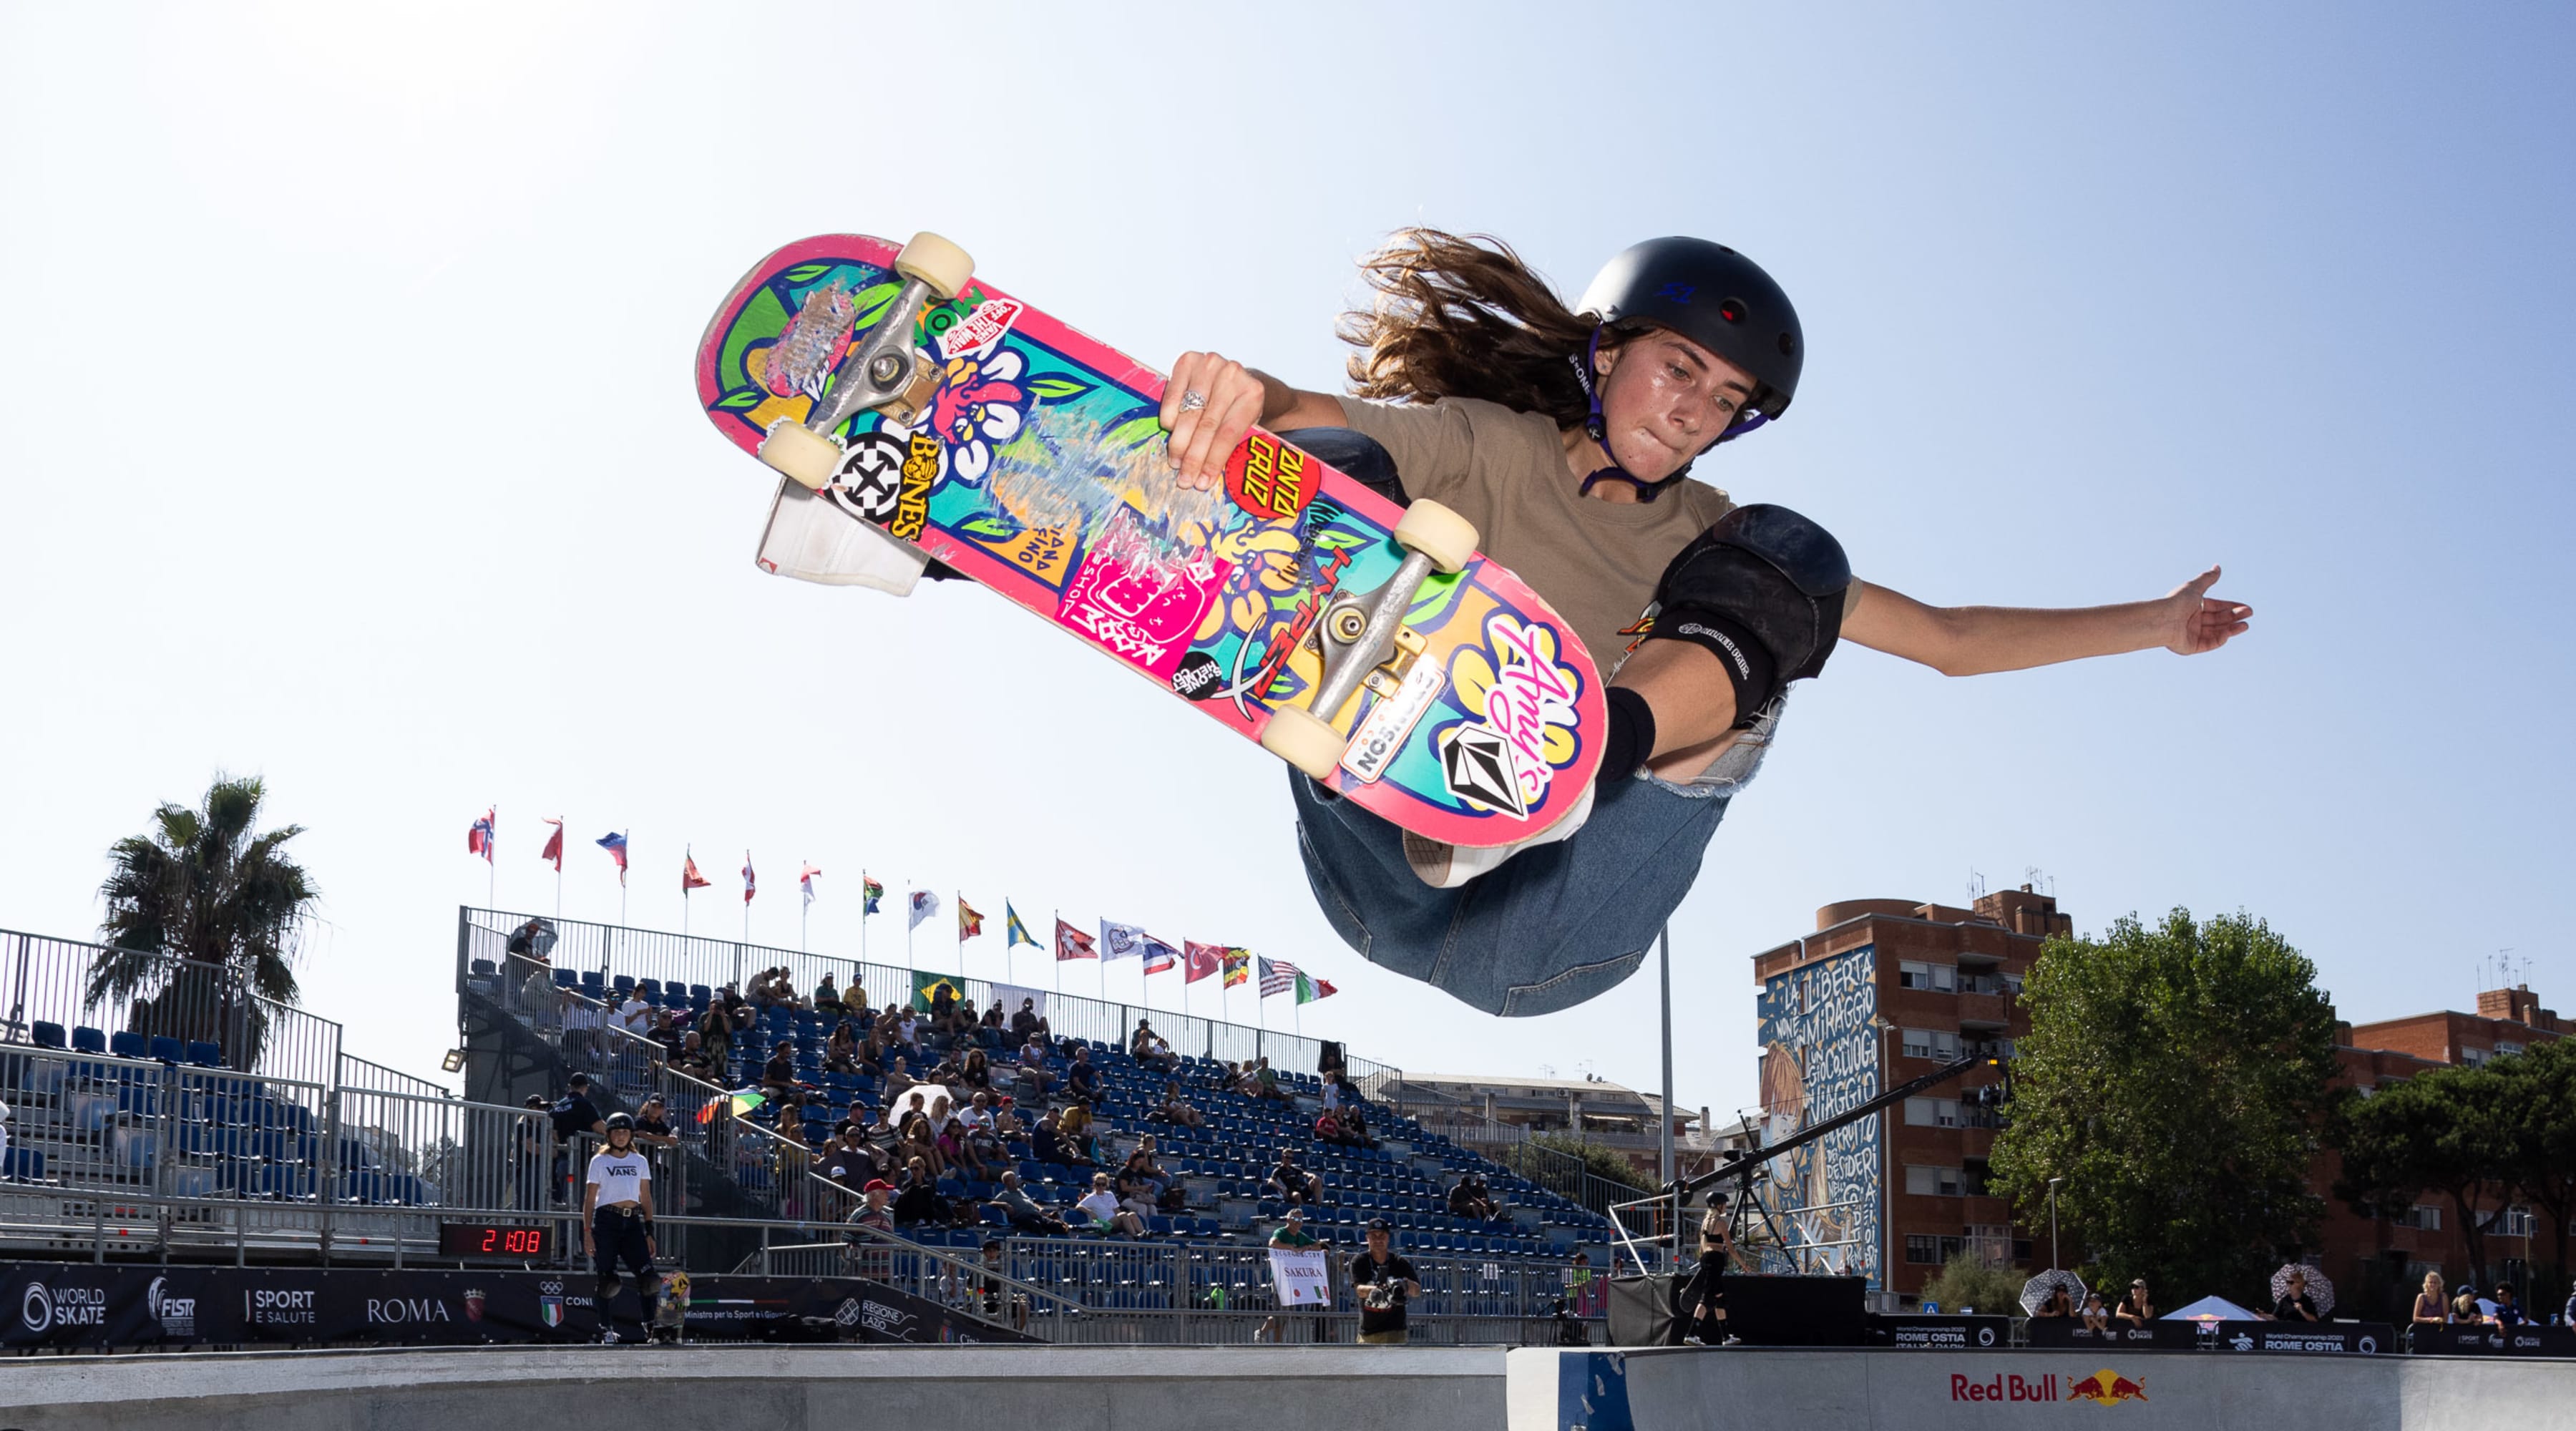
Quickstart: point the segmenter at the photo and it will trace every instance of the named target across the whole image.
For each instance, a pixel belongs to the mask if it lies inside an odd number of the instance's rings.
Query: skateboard
[[[1606,718],[1598,679],[1577,634],[1517,577],[1476,552],[1473,526],[1432,502],[1402,507],[1259,428],[1230,453],[1221,488],[1194,492],[1175,483],[1159,414],[1164,376],[976,277],[962,249],[928,233],[904,245],[856,234],[791,242],[757,263],[731,290],[704,332],[695,367],[704,413],[737,446],[782,474],[757,561],[774,574],[905,591],[929,560],[996,591],[1379,816],[1430,839],[1476,848],[1515,843],[1553,824],[1593,780]]]
[[[657,1301],[647,1333],[649,1342],[676,1345],[684,1341],[686,1312],[690,1299],[690,1278],[685,1270],[675,1269],[663,1275]]]

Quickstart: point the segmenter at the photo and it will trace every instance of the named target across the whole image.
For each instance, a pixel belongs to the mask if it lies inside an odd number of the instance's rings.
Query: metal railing
[[[909,1006],[915,993],[912,969],[713,938],[543,917],[554,938],[545,958],[552,966],[718,989],[728,982],[739,984],[768,969],[784,967],[798,992],[809,995],[827,974],[842,992],[863,989],[872,1007]],[[1323,1039],[1060,992],[1046,992],[1046,1015],[1053,1034],[1125,1046],[1138,1018],[1147,1018],[1175,1051],[1183,1055],[1241,1063],[1266,1056],[1277,1070],[1305,1073],[1317,1068]],[[539,916],[465,907],[460,910],[457,979],[461,989],[475,959],[503,963],[512,934]],[[1345,1076],[1367,1096],[1401,1076],[1401,1069],[1356,1056],[1345,1056]],[[959,977],[965,998],[981,1009],[1006,985],[980,978]]]
[[[182,1044],[212,1044],[224,1066],[242,1072],[328,1084],[334,1079],[343,1040],[341,1024],[250,992],[229,969],[172,955],[143,954],[82,941],[0,930],[0,1035],[0,1045],[33,1043],[36,1023],[56,1024],[68,1032],[82,1028],[169,1038]],[[128,992],[89,997],[93,969],[109,959],[123,966],[136,980]]]

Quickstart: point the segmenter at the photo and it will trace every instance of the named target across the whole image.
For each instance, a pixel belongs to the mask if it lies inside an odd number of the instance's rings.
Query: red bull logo
[[[2032,1376],[1999,1373],[1981,1380],[1962,1374],[1950,1375],[1952,1401],[2050,1403],[2060,1400],[2057,1390],[2058,1379],[2055,1374]]]
[[[2105,1368],[2088,1378],[2071,1382],[2065,1400],[2087,1399],[2106,1406],[2132,1399],[2147,1400],[2142,1384]]]

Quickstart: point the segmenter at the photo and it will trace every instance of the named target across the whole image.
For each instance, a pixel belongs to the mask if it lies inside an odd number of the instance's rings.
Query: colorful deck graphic
[[[1297,702],[1322,676],[1311,628],[1335,593],[1367,592],[1389,580],[1404,555],[1389,537],[1400,510],[1305,454],[1257,430],[1231,455],[1226,484],[1212,492],[1183,491],[1173,483],[1158,415],[1163,377],[981,281],[922,315],[917,343],[942,369],[935,394],[911,426],[865,411],[834,433],[846,451],[828,498],[855,519],[874,523],[1067,629],[1253,739],[1276,704]],[[1581,643],[1514,575],[1477,557],[1463,572],[1426,583],[1407,620],[1430,644],[1403,685],[1358,696],[1335,723],[1364,736],[1331,783],[1356,802],[1414,831],[1463,845],[1507,844],[1554,820],[1593,775],[1603,699]],[[737,446],[754,453],[773,422],[804,421],[829,388],[835,363],[891,308],[901,283],[891,268],[898,244],[844,234],[791,243],[752,271],[718,311],[699,348],[697,384],[706,413]]]

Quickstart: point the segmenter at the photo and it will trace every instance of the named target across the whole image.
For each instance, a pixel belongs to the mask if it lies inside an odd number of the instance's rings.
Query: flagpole
[[[867,892],[868,876],[863,865],[860,895],[862,903],[861,925],[862,943],[861,962],[863,966],[868,963],[867,948],[868,920],[869,914]]]
[[[488,807],[493,812],[492,833],[486,838],[485,853],[487,861],[487,908],[495,907],[497,903],[496,883],[497,807]]]
[[[627,864],[623,858],[620,863],[620,913],[619,924],[622,929],[627,924]],[[626,853],[627,858],[631,859],[631,829],[623,833],[628,837],[627,842],[630,848]]]
[[[913,941],[914,933],[917,923],[912,906],[912,893],[907,875],[902,882],[906,892],[906,956],[908,974],[916,969]]]
[[[952,911],[955,918],[956,932],[956,957],[958,970],[961,982],[965,974],[963,959],[963,944],[965,936],[965,922],[963,914],[957,911],[963,911],[962,894],[952,888],[952,899],[956,904],[956,909]]]
[[[1052,909],[1053,925],[1050,936],[1054,943],[1052,963],[1053,989],[1056,994],[1061,995],[1061,968],[1063,961],[1060,907]]]

